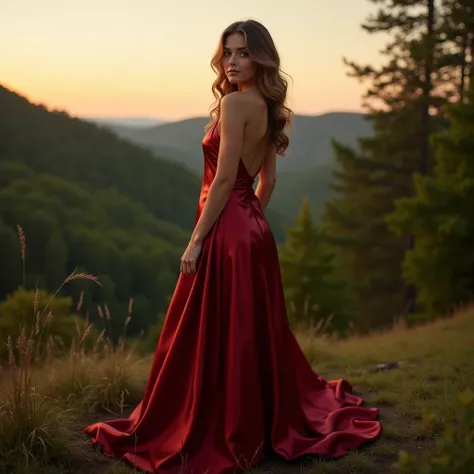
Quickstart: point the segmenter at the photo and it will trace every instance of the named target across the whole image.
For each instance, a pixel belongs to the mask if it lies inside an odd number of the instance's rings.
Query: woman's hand
[[[196,273],[196,263],[202,249],[202,241],[195,241],[191,240],[181,258],[180,270],[183,274],[187,275],[191,275]]]

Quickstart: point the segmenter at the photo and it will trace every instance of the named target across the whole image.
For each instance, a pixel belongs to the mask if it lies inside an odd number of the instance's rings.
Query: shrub
[[[455,425],[448,425],[445,429],[444,433],[438,441],[437,450],[432,453],[428,453],[419,460],[413,455],[401,450],[399,454],[399,459],[395,466],[403,472],[414,474],[470,474],[473,472],[474,460],[474,393],[468,388],[461,393],[459,397],[462,408],[462,417],[459,424]],[[424,419],[429,423],[435,423],[435,415],[428,413]]]

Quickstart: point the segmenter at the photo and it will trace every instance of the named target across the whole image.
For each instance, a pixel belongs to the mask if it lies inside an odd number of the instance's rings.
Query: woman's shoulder
[[[244,91],[233,91],[228,93],[222,97],[220,105],[227,109],[235,107],[244,107],[251,114],[257,114],[263,111],[268,107],[263,97],[256,94],[250,94]]]
[[[241,100],[247,105],[247,109],[249,110],[251,114],[258,114],[267,109],[267,105],[265,99],[261,93],[252,93],[236,91],[241,95]]]

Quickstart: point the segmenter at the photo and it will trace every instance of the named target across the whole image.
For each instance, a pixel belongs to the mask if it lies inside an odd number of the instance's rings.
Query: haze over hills
[[[364,137],[371,134],[371,125],[365,118],[363,114],[347,112],[334,112],[316,116],[295,115],[292,128],[288,131],[290,138],[290,145],[288,149],[288,157],[278,160],[278,171],[301,171],[313,168],[318,165],[332,163],[334,159],[330,141],[334,138],[348,145],[356,145],[357,137]],[[163,156],[163,151],[170,150],[176,150],[175,155],[176,159],[192,169],[202,173],[202,158],[201,141],[205,132],[204,127],[209,121],[209,117],[197,117],[146,128],[129,127],[122,124],[104,124],[120,137],[149,148],[158,156]]]
[[[81,117],[83,120],[95,123],[100,125],[123,126],[133,128],[154,127],[166,123],[168,121],[159,119],[143,117]]]
[[[330,184],[335,161],[331,143],[333,139],[353,147],[357,142],[357,138],[371,136],[371,126],[363,114],[347,112],[334,112],[316,116],[295,115],[292,129],[289,130],[290,144],[287,158],[279,157],[277,162],[278,170],[278,184],[269,207],[283,216],[286,223],[290,223],[295,218],[304,197],[308,195],[311,208],[317,220],[324,206],[324,202],[331,195]],[[204,126],[209,122],[208,117],[197,117],[150,127],[130,127],[123,124],[100,124],[110,129],[121,138],[150,149],[154,155],[182,163],[189,169],[201,174],[203,170],[203,162],[201,142],[205,132]]]

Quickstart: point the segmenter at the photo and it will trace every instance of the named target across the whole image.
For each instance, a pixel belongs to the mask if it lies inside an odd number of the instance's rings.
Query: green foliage
[[[370,33],[390,33],[386,47],[383,51],[386,61],[381,66],[362,65],[346,62],[351,68],[351,75],[369,83],[365,97],[374,129],[373,137],[359,139],[358,151],[335,142],[338,168],[335,174],[334,189],[338,194],[327,202],[323,219],[324,228],[337,252],[342,274],[347,277],[357,313],[356,326],[365,331],[391,326],[395,317],[405,313],[412,303],[411,294],[401,275],[402,261],[411,241],[410,236],[399,236],[392,233],[385,219],[393,211],[396,200],[412,195],[414,171],[421,167],[430,169],[432,162],[432,151],[422,146],[429,134],[444,129],[443,113],[438,113],[442,105],[459,93],[458,83],[444,80],[444,75],[458,74],[458,62],[451,58],[445,62],[444,48],[434,42],[430,32],[442,22],[441,10],[446,7],[437,2],[435,15],[430,15],[432,2],[395,0],[391,2],[382,2],[378,11],[367,20],[363,26]],[[432,112],[428,120],[423,120],[429,107]],[[443,80],[437,70],[443,66]]]
[[[458,396],[463,408],[463,415],[458,425],[448,425],[445,429],[444,434],[439,438],[436,451],[427,453],[419,460],[413,455],[404,450],[399,453],[399,459],[395,466],[403,472],[411,474],[471,474],[474,463],[474,394],[470,389],[466,389]],[[431,412],[425,415],[426,423],[434,423],[435,417]]]
[[[114,190],[91,192],[66,181],[46,174],[29,173],[23,164],[26,177],[9,182],[5,178],[5,186],[0,191],[0,244],[0,259],[2,263],[2,276],[0,280],[0,296],[4,297],[23,284],[19,242],[13,230],[19,221],[28,236],[28,247],[26,253],[27,278],[25,284],[27,288],[34,288],[37,284],[50,292],[59,285],[64,278],[76,268],[98,275],[103,283],[103,289],[98,288],[87,294],[83,308],[89,312],[92,321],[98,321],[97,304],[105,300],[114,314],[124,320],[127,305],[132,296],[137,300],[135,316],[129,328],[130,334],[137,334],[146,328],[157,313],[165,309],[167,295],[171,292],[177,275],[180,253],[189,235],[172,223],[159,221],[139,204],[119,194]],[[64,291],[76,301],[84,287],[84,282],[76,282]],[[0,162],[0,174],[12,175],[11,169],[18,170],[18,165]]]
[[[149,212],[159,219],[175,223],[181,227],[190,228],[193,222],[200,185],[198,176],[181,165],[153,156],[151,152],[140,147],[119,139],[112,133],[91,123],[70,117],[64,112],[49,110],[42,106],[32,104],[14,92],[0,86],[0,110],[8,110],[8,114],[2,114],[0,121],[0,160],[24,164],[36,172],[53,175],[75,184],[85,189],[100,190],[115,188],[119,194],[139,203]]]
[[[29,386],[28,391],[19,399],[15,400],[15,393],[11,393],[0,407],[0,467],[0,472],[21,472],[22,467],[27,472],[36,472],[30,469],[36,464],[52,464],[61,465],[73,461],[79,462],[80,457],[80,449],[83,441],[75,430],[76,417],[73,410],[59,407],[55,400],[38,393]]]
[[[105,337],[95,340],[92,350],[86,349],[84,343],[79,346],[73,346],[66,357],[60,357],[50,361],[51,382],[42,386],[42,391],[52,398],[60,400],[67,406],[73,406],[83,412],[105,412],[118,414],[123,411],[125,405],[138,403],[143,395],[146,382],[145,371],[141,370],[142,360],[137,358],[133,347],[127,347],[123,341],[114,345],[111,340]]]
[[[279,255],[286,300],[289,306],[288,313],[292,323],[319,323],[319,321],[331,317],[331,329],[343,332],[347,329],[349,318],[346,310],[345,285],[334,277],[334,255],[328,251],[321,231],[314,226],[307,198],[302,204],[295,228],[287,228],[285,245],[280,248]]]
[[[30,289],[39,287],[52,292],[67,275],[76,269],[100,276],[104,288],[94,288],[84,296],[84,313],[88,313],[92,322],[99,323],[97,305],[105,300],[112,314],[121,320],[113,328],[122,327],[130,297],[136,300],[136,309],[128,330],[133,336],[145,331],[158,313],[165,310],[167,295],[172,291],[178,273],[180,256],[189,236],[189,231],[194,221],[200,182],[196,174],[179,165],[154,156],[149,151],[119,139],[112,133],[93,124],[73,118],[64,113],[33,104],[17,94],[0,86],[0,109],[9,111],[0,118],[0,273],[0,301],[21,286]],[[15,230],[19,223],[29,237],[25,261],[19,261],[20,249]],[[76,302],[84,289],[84,282],[75,281],[62,291]],[[24,281],[22,263],[28,270]],[[114,328],[114,338],[120,335]]]
[[[339,169],[335,175],[336,181],[334,187],[338,195],[326,203],[322,229],[328,237],[331,247],[336,254],[341,276],[348,280],[348,284],[356,315],[355,323],[357,328],[363,332],[391,325],[394,316],[402,311],[403,301],[402,296],[403,286],[400,267],[406,245],[405,241],[391,234],[384,220],[384,216],[392,210],[394,198],[408,194],[410,179],[406,170],[414,166],[414,149],[407,151],[408,145],[391,143],[400,141],[395,135],[391,137],[379,133],[372,139],[361,142],[362,152],[357,152],[338,143],[334,143]],[[399,115],[392,118],[392,131],[401,129],[404,119]],[[370,149],[383,145],[385,152],[374,155]],[[401,169],[397,170],[390,162],[398,159]]]
[[[76,324],[83,326],[82,320],[77,316],[71,314],[72,299],[68,297],[56,297],[42,290],[38,290],[38,292],[25,290],[24,288],[20,288],[12,294],[7,296],[6,300],[0,303],[0,340],[6,341],[8,334],[15,340],[19,335],[19,331],[21,327],[25,329],[28,334],[32,332],[37,336],[46,338],[52,336],[57,336],[61,338],[64,343],[70,343]],[[38,323],[39,319],[50,319],[47,325],[45,334],[40,334],[41,327],[45,327]],[[6,345],[0,346],[0,358],[4,356],[7,350]]]
[[[39,289],[34,292],[20,289],[0,305],[0,318],[8,361],[5,368],[0,366],[0,468],[2,472],[31,472],[31,468],[47,471],[61,466],[68,471],[72,464],[84,460],[79,457],[85,441],[77,431],[77,408],[87,409],[116,407],[119,394],[122,408],[125,400],[125,392],[130,397],[143,392],[142,384],[137,384],[135,367],[130,364],[131,351],[125,354],[123,340],[117,349],[110,339],[103,338],[104,332],[96,339],[92,359],[85,360],[84,343],[91,334],[92,325],[81,328],[81,319],[70,316],[71,299],[57,296],[65,285],[78,280],[88,280],[100,285],[96,277],[88,274],[73,272],[63,280],[52,296]],[[36,375],[41,366],[47,366],[49,370],[44,380]],[[23,254],[26,248],[26,239],[20,227],[19,234]],[[55,373],[51,366],[53,360],[58,365],[59,373]],[[99,356],[98,345],[101,339],[105,347]],[[60,396],[61,403],[50,395]],[[74,328],[77,334],[75,339]]]
[[[387,219],[393,230],[399,234],[414,233],[416,237],[414,249],[407,253],[403,268],[406,281],[415,285],[418,291],[419,310],[427,317],[451,310],[457,305],[470,300],[474,289],[474,253],[471,246],[474,240],[474,92],[470,93],[468,102],[453,105],[448,108],[451,125],[449,132],[436,135],[432,139],[436,152],[436,164],[433,176],[416,176],[415,181],[416,193],[415,197],[402,199],[397,202],[395,210]]]

